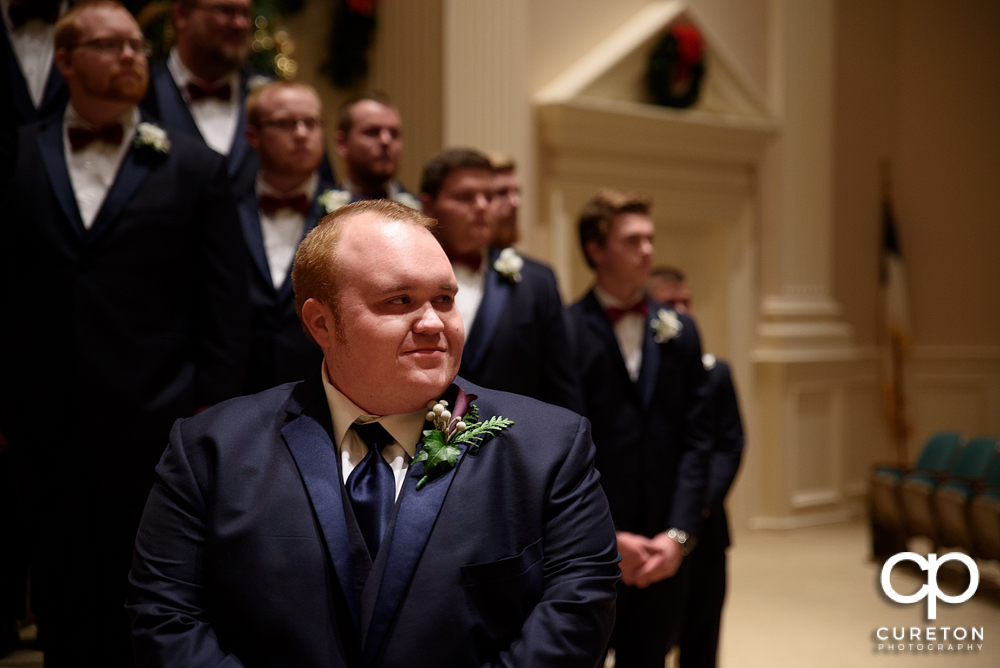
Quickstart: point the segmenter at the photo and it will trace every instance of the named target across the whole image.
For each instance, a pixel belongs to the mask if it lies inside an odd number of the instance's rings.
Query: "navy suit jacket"
[[[41,101],[37,109],[34,105],[25,79],[7,33],[6,23],[0,20],[0,187],[4,184],[12,173],[17,151],[17,128],[28,123],[41,119],[62,109],[68,99],[68,91],[60,73],[53,62],[46,83]]]
[[[473,323],[467,330],[460,375],[478,384],[495,389],[520,394],[580,412],[583,406],[565,327],[564,313],[554,274],[550,268],[525,257],[520,282],[513,282],[501,275],[493,266],[500,252],[494,247],[490,252],[483,297]]]
[[[471,453],[464,445],[457,467],[416,491],[423,464],[412,464],[370,576],[367,599],[357,596],[343,488],[327,402],[318,373],[308,380],[233,400],[175,425],[139,530],[127,609],[133,620],[133,644],[139,666],[388,666],[598,666],[613,625],[618,556],[612,522],[595,468],[588,422],[576,414],[522,397],[480,388],[457,379],[459,386],[476,395],[481,420],[500,414],[516,423]]]
[[[682,329],[677,337],[657,344],[650,323],[662,306],[651,301],[643,347],[642,366],[636,383],[629,378],[612,325],[592,290],[569,309],[569,323],[575,351],[576,363],[585,397],[585,416],[591,420],[597,452],[596,460],[617,530],[653,536],[674,526],[696,536],[700,531],[711,439],[700,340],[694,320],[679,314]]]
[[[131,147],[90,230],[83,227],[64,157],[62,119],[59,115],[21,128],[16,175],[2,195],[6,211],[0,223],[0,350],[0,428],[13,440],[49,444],[58,450],[95,451],[152,452],[148,478],[174,420],[208,404],[239,394],[245,362],[248,318],[246,274],[237,218],[222,157],[181,135],[170,135],[171,147],[166,155],[147,147]]]
[[[709,512],[700,538],[699,549],[704,549],[709,546],[716,548],[724,548],[730,546],[730,535],[724,502],[738,471],[744,445],[744,437],[737,398],[729,366],[726,362],[719,360],[708,370],[706,383],[712,427],[713,446],[710,458],[708,485],[705,505]]]
[[[251,313],[250,349],[244,393],[253,393],[280,384],[309,377],[319,368],[323,353],[305,334],[295,310],[295,299],[291,277],[291,267],[280,289],[274,287],[265,249],[256,193],[252,191],[238,201],[238,209],[248,260]],[[326,213],[325,208],[315,199],[306,220],[303,238]],[[334,188],[332,183],[321,178],[317,190],[317,199],[327,190]]]

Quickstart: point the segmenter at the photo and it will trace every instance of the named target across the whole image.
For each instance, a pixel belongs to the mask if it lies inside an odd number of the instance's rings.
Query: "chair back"
[[[945,473],[950,470],[957,454],[960,450],[962,438],[960,433],[956,431],[940,431],[931,436],[926,443],[915,465],[915,470],[936,473]]]
[[[950,470],[949,476],[952,480],[981,481],[985,479],[997,454],[998,443],[996,438],[987,436],[979,436],[968,441],[958,454],[953,465]]]

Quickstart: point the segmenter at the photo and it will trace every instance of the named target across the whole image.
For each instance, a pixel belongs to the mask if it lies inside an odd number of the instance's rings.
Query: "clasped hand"
[[[622,557],[620,564],[623,583],[641,589],[674,575],[677,571],[683,558],[681,546],[664,532],[651,538],[627,532],[617,532],[617,548]]]

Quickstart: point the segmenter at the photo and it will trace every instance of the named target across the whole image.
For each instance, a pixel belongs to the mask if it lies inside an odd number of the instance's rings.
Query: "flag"
[[[883,327],[887,340],[885,399],[886,414],[896,446],[896,454],[901,464],[907,461],[907,441],[910,431],[910,425],[907,416],[903,371],[905,362],[909,355],[912,342],[908,291],[905,268],[899,242],[891,199],[887,193],[883,196],[882,209],[882,244],[880,256],[880,285]]]

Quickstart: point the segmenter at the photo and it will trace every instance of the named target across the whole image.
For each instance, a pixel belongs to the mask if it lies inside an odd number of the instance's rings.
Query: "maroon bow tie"
[[[228,83],[215,87],[206,87],[194,82],[189,82],[186,87],[189,96],[192,101],[196,101],[208,98],[216,98],[222,101],[229,101],[232,94],[231,85]]]
[[[640,315],[644,317],[649,314],[649,308],[646,300],[640,300],[631,306],[626,308],[621,308],[610,306],[606,308],[607,315],[612,324],[618,323],[624,316],[632,313]]]
[[[100,141],[112,145],[120,145],[123,139],[123,127],[121,123],[112,123],[95,130],[77,126],[68,128],[68,136],[73,153],[79,151],[96,141]]]
[[[37,19],[52,24],[56,22],[59,16],[60,2],[35,2],[22,5],[11,5],[8,10],[9,17],[14,28],[19,28],[32,19]]]
[[[259,206],[266,214],[271,215],[282,209],[289,209],[303,215],[307,215],[310,209],[310,202],[306,194],[300,194],[288,197],[282,197],[266,194],[259,197]]]

